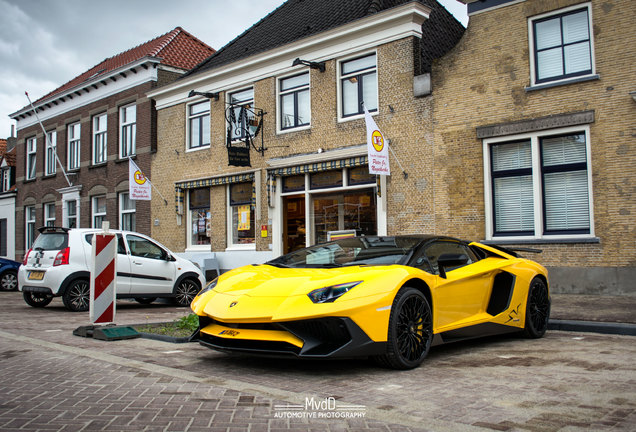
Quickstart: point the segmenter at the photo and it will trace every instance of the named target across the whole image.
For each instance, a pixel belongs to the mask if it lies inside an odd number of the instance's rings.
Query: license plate
[[[43,279],[45,272],[43,271],[30,271],[28,275],[28,279],[31,280],[43,280]]]

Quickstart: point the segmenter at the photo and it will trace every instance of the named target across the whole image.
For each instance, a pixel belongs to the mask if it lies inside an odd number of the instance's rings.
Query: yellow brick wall
[[[467,30],[459,44],[444,58],[436,62],[433,71],[434,128],[435,132],[435,220],[438,233],[484,239],[485,233],[484,184],[482,142],[476,136],[476,127],[594,109],[596,121],[590,125],[594,220],[595,235],[601,240],[596,244],[544,244],[540,246],[545,252],[535,258],[545,265],[568,267],[636,266],[636,260],[636,137],[636,103],[628,92],[636,90],[636,9],[631,1],[592,1],[592,12],[596,72],[601,79],[526,92],[530,82],[528,32],[527,17],[581,3],[576,0],[530,0],[471,16]]]
[[[430,232],[434,230],[432,214],[432,191],[434,180],[430,168],[434,156],[432,147],[433,137],[431,128],[432,98],[413,98],[413,40],[408,38],[377,47],[379,100],[379,114],[373,118],[390,142],[395,154],[390,154],[392,175],[388,181],[388,234],[395,234]],[[365,119],[337,123],[337,61],[333,59],[326,62],[326,72],[310,69],[311,128],[307,130],[276,134],[276,77],[267,78],[254,83],[255,106],[266,111],[263,131],[266,150],[264,157],[255,151],[250,152],[252,169],[260,169],[262,173],[261,192],[261,218],[255,221],[257,250],[268,250],[273,238],[260,238],[260,226],[268,223],[266,179],[266,160],[292,155],[314,153],[320,148],[328,150],[366,143]],[[185,152],[185,131],[186,109],[184,104],[158,110],[158,151],[153,157],[154,184],[169,200],[168,206],[153,200],[153,219],[160,219],[159,225],[153,227],[153,236],[175,251],[183,251],[186,243],[186,218],[177,226],[174,205],[174,185],[176,181],[214,176],[219,174],[243,172],[250,168],[228,167],[225,144],[224,93],[218,101],[211,100],[211,145],[209,149],[191,152]],[[213,187],[211,195],[213,236],[212,251],[220,251],[226,248],[226,187]],[[406,180],[403,175],[397,161],[401,163],[408,175]],[[261,143],[259,135],[256,140],[257,146]]]

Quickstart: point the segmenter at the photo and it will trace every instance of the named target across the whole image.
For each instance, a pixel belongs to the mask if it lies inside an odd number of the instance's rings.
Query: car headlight
[[[198,296],[200,296],[205,293],[215,288],[217,284],[218,280],[218,277],[216,278],[205,286],[197,295]]]
[[[308,297],[312,300],[313,303],[325,303],[332,302],[362,282],[363,281],[357,281],[355,282],[345,283],[326,287],[314,290],[308,293]]]

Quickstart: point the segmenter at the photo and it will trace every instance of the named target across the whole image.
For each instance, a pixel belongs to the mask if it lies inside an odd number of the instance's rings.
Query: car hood
[[[404,266],[361,266],[323,269],[319,268],[279,268],[268,265],[253,265],[236,269],[224,274],[218,279],[217,286],[210,292],[204,294],[193,303],[193,310],[223,321],[259,322],[273,320],[294,319],[331,313],[344,307],[348,307],[370,296],[382,296],[394,289],[399,280],[404,280],[410,271]],[[364,282],[331,303],[314,304],[307,295],[311,291],[333,285],[358,281]]]

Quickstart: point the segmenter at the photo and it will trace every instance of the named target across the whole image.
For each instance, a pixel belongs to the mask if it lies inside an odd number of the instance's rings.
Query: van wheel
[[[194,298],[198,293],[201,289],[198,283],[193,280],[194,279],[186,278],[179,282],[174,291],[174,302],[179,306],[189,306]]]
[[[134,298],[135,301],[141,304],[146,305],[153,303],[157,298],[155,297],[138,297]]]
[[[25,291],[23,293],[23,297],[26,303],[32,307],[40,308],[47,306],[51,302],[53,297],[50,295],[40,293]]]
[[[89,310],[90,292],[90,286],[88,281],[84,279],[78,279],[69,286],[62,297],[63,302],[66,308],[74,312],[80,312]]]

